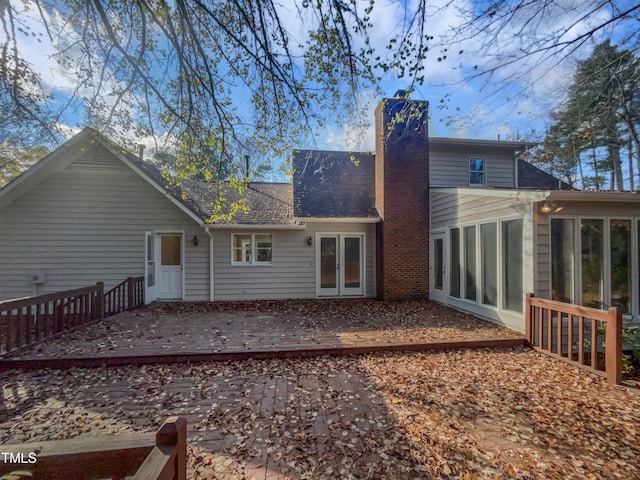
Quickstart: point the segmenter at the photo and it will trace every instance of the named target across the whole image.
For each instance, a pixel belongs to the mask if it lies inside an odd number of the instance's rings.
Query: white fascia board
[[[381,223],[381,218],[377,217],[310,217],[308,218],[304,217],[295,217],[294,220],[301,223]]]
[[[202,224],[201,227],[208,228],[215,230],[306,230],[306,224]]]
[[[569,201],[596,202],[621,202],[636,203],[640,202],[640,192],[613,192],[591,191],[576,191],[561,190],[557,191],[549,191],[548,200]]]

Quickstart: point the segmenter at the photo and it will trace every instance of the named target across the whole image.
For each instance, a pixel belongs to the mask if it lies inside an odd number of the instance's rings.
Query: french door
[[[318,297],[333,296],[360,296],[364,294],[364,234],[316,234],[316,287]]]

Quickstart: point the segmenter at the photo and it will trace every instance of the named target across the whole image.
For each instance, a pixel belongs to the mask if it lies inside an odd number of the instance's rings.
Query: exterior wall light
[[[192,242],[193,246],[198,246],[198,240],[197,236],[193,235],[195,236],[193,237]]]
[[[564,207],[562,206],[557,205],[553,202],[544,202],[544,203],[540,209],[541,213],[547,214],[552,212],[554,213],[558,213],[563,210]]]
[[[310,235],[307,239],[307,245],[311,246],[313,242],[313,239]]]

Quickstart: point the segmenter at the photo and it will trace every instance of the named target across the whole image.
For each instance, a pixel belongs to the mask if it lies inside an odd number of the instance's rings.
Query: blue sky
[[[491,68],[508,56],[512,49],[517,49],[524,30],[525,17],[516,17],[479,56],[477,50],[478,39],[450,44],[444,61],[437,61],[443,54],[443,47],[438,46],[440,39],[455,34],[464,20],[457,15],[458,9],[471,7],[471,0],[435,0],[429,3],[432,13],[425,30],[436,38],[426,61],[426,82],[415,89],[412,98],[430,101],[430,132],[432,136],[495,139],[499,136],[504,139],[535,130],[541,134],[549,123],[549,112],[561,104],[577,59],[587,57],[596,43],[608,37],[622,41],[630,32],[624,29],[604,29],[569,57],[560,62],[544,61],[542,53],[498,70],[488,82],[486,77],[470,79],[476,65],[482,70]],[[44,36],[41,43],[34,37],[21,37],[20,50],[41,76],[46,86],[59,102],[63,102],[75,87],[74,75],[53,61],[54,50]],[[557,10],[549,23],[539,25],[541,36],[566,26],[570,26],[565,38],[578,37],[596,24],[607,22],[607,10],[602,10],[585,19],[579,18],[582,7],[593,3],[585,0],[556,0]],[[349,119],[342,119],[317,132],[313,147],[331,149],[374,150],[373,127],[363,131],[355,130]],[[415,0],[398,1],[377,1],[373,11],[371,38],[376,49],[382,51],[393,34],[403,24],[405,11]],[[285,26],[296,40],[303,41],[306,35],[305,25],[296,18],[287,2],[283,2],[282,10]],[[77,104],[77,108],[69,109],[60,120],[71,134],[82,126],[82,106]],[[391,96],[398,88],[406,88],[408,81],[394,77],[393,71],[382,80],[380,87],[385,96]],[[382,97],[371,91],[362,91],[359,100],[365,107],[365,114],[373,121],[373,110]],[[37,21],[26,19],[35,32],[41,30]],[[149,138],[135,140],[152,146]],[[521,81],[506,81],[518,77]],[[310,148],[307,143],[300,148]],[[441,9],[446,3],[450,7]],[[624,0],[618,4],[630,3]]]

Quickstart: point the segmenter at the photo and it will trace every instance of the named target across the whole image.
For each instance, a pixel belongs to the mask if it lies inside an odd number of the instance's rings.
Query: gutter
[[[314,223],[379,223],[383,220],[379,217],[296,217],[295,220],[299,222]]]
[[[201,226],[205,228],[208,232],[209,228],[216,230],[305,230],[307,225],[301,224],[202,224]]]
[[[213,302],[215,294],[214,283],[214,238],[210,230],[210,226],[206,226],[205,230],[209,237],[209,252],[210,284],[209,301]]]

